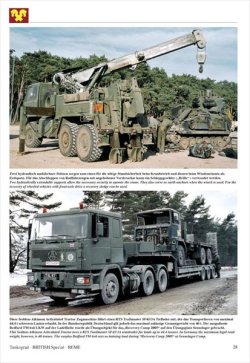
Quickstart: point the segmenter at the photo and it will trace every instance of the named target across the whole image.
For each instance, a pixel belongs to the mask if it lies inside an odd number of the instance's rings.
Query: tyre
[[[42,138],[38,138],[34,129],[29,124],[26,126],[25,133],[25,145],[30,148],[36,148],[40,146],[41,146],[42,140]]]
[[[215,272],[215,268],[213,265],[211,268],[211,278],[213,279],[217,277],[216,270]]]
[[[54,300],[54,304],[57,305],[67,305],[67,303],[66,298],[62,297],[54,296],[50,296],[50,298]]]
[[[70,123],[67,123],[63,124],[58,135],[59,147],[61,154],[67,157],[72,157],[77,155],[76,148],[76,140],[78,128],[78,125],[77,125]]]
[[[206,279],[209,280],[211,279],[211,270],[209,266],[206,271]]]
[[[211,264],[212,262],[212,252],[210,248],[209,247],[206,251],[206,256],[207,264]]]
[[[199,259],[201,264],[204,265],[206,262],[206,253],[205,248],[201,247],[200,250],[200,257]]]
[[[104,277],[103,287],[101,291],[101,298],[103,303],[107,305],[110,304],[112,304],[116,302],[119,294],[119,284],[118,279],[115,274],[111,273],[109,273]]]
[[[183,246],[181,245],[179,245],[178,247],[177,254],[178,252],[177,258],[178,266],[182,267],[183,266],[185,265],[185,251]]]
[[[76,149],[78,157],[83,161],[91,162],[99,160],[102,154],[102,149],[98,147],[97,143],[98,141],[98,136],[95,127],[92,125],[82,125],[79,129],[77,134],[76,145]]]
[[[145,274],[144,275],[142,286],[143,294],[147,296],[151,295],[153,293],[155,285],[155,280],[153,272],[150,270],[146,270]]]
[[[168,278],[167,273],[165,269],[161,268],[158,275],[158,289],[161,293],[162,292],[166,291],[168,283]]]
[[[203,266],[200,272],[200,280],[203,281],[205,280],[206,276],[206,271],[204,267]]]

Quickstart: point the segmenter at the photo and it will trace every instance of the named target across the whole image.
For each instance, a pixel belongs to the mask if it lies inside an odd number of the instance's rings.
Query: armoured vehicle
[[[224,99],[217,96],[210,90],[205,91],[207,92],[201,93],[198,97],[193,100],[192,108],[187,108],[183,109],[179,107],[173,108],[173,113],[174,125],[168,130],[167,137],[167,141],[176,144],[182,149],[186,149],[196,144],[199,144],[204,141],[208,144],[210,144],[216,149],[221,149],[231,142],[230,134],[232,125],[232,120],[229,114],[226,112]]]
[[[43,138],[58,138],[60,151],[65,156],[78,156],[81,160],[89,162],[99,160],[105,147],[110,149],[109,158],[112,163],[120,163],[127,155],[133,162],[142,160],[144,152],[147,146],[153,143],[152,137],[153,133],[147,121],[142,95],[135,78],[115,81],[106,86],[100,86],[101,82],[105,76],[122,69],[134,67],[138,64],[171,52],[196,44],[198,49],[197,60],[201,71],[206,58],[205,49],[206,44],[201,30],[194,30],[189,34],[167,41],[163,43],[129,55],[103,63],[89,69],[77,68],[58,72],[53,77],[53,82],[47,83],[37,83],[29,86],[21,108],[20,121],[19,152],[23,152],[25,147],[37,147],[41,145]]]
[[[56,303],[62,303],[68,298],[99,296],[105,304],[111,304],[115,302],[120,294],[131,294],[140,291],[145,295],[151,295],[155,289],[163,293],[167,288],[169,279],[174,279],[197,276],[202,280],[216,277],[216,267],[215,260],[217,252],[216,245],[217,241],[214,235],[205,242],[197,241],[195,236],[186,234],[185,224],[181,220],[179,212],[172,209],[159,209],[137,213],[138,223],[135,229],[134,240],[129,242],[123,241],[121,214],[95,209],[85,209],[80,202],[80,207],[66,211],[38,214],[34,219],[29,231],[27,267],[33,271],[28,274],[27,286],[31,289],[51,297]]]

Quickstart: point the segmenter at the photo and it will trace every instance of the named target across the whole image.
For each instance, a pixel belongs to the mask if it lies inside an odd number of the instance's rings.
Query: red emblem
[[[29,21],[29,9],[27,8],[10,8],[9,11],[9,23],[17,23],[15,24],[22,23],[28,23]]]

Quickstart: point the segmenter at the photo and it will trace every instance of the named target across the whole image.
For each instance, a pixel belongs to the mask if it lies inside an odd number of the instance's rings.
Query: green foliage
[[[49,202],[49,200],[53,195],[53,193],[45,194],[42,195],[34,191],[27,191],[19,190],[21,191],[10,192],[9,203],[10,207],[9,214],[10,229],[9,244],[9,262],[10,272],[14,272],[14,270],[20,258],[26,249],[26,245],[25,241],[28,228],[28,223],[29,218],[33,217],[35,213],[37,213],[39,209],[44,208],[51,210],[56,208],[60,206],[62,202]]]
[[[209,78],[205,79],[198,79],[197,77],[185,74],[179,75],[168,76],[164,69],[156,67],[151,69],[146,63],[140,63],[133,72],[129,69],[122,70],[104,78],[101,84],[106,84],[121,77],[136,77],[139,85],[142,89],[145,103],[145,108],[147,113],[152,113],[157,117],[164,113],[170,115],[174,104],[180,104],[184,106],[191,106],[194,98],[198,95],[200,91],[211,89],[220,96],[224,97],[228,108],[233,112],[237,112],[237,83],[225,81],[217,82]],[[12,110],[10,110],[10,114],[14,115],[17,107],[20,107],[17,101],[21,90],[21,97],[28,85],[36,82],[47,81],[51,81],[53,75],[57,72],[61,70],[77,67],[81,67],[87,69],[107,61],[104,55],[99,57],[94,54],[86,58],[79,57],[75,59],[60,57],[41,50],[32,53],[26,52],[19,58],[15,56],[14,50],[10,50],[10,84],[13,85],[13,96],[9,99],[13,99]],[[14,74],[12,71],[14,67]]]
[[[218,227],[217,233],[218,239],[218,247],[222,265],[233,266],[237,265],[237,226],[234,213],[231,213],[227,215],[227,216],[223,221]]]
[[[89,208],[101,208],[103,205],[102,200],[103,202],[103,193],[98,191],[94,192],[90,191],[91,192],[84,192],[83,203]]]

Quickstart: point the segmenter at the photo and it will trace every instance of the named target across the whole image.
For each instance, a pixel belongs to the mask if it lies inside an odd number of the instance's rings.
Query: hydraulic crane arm
[[[184,35],[151,47],[141,51],[136,51],[136,52],[110,61],[106,63],[102,63],[92,68],[85,70],[80,69],[76,71],[67,71],[60,72],[54,75],[53,80],[55,83],[59,83],[66,88],[75,92],[86,90],[90,91],[93,86],[99,82],[102,77],[116,71],[126,68],[135,66],[140,63],[145,62],[149,60],[184,48],[196,44],[198,49],[197,58],[198,63],[200,66],[199,71],[203,72],[203,65],[206,59],[206,53],[205,51],[206,43],[201,30],[194,30],[192,33]]]

